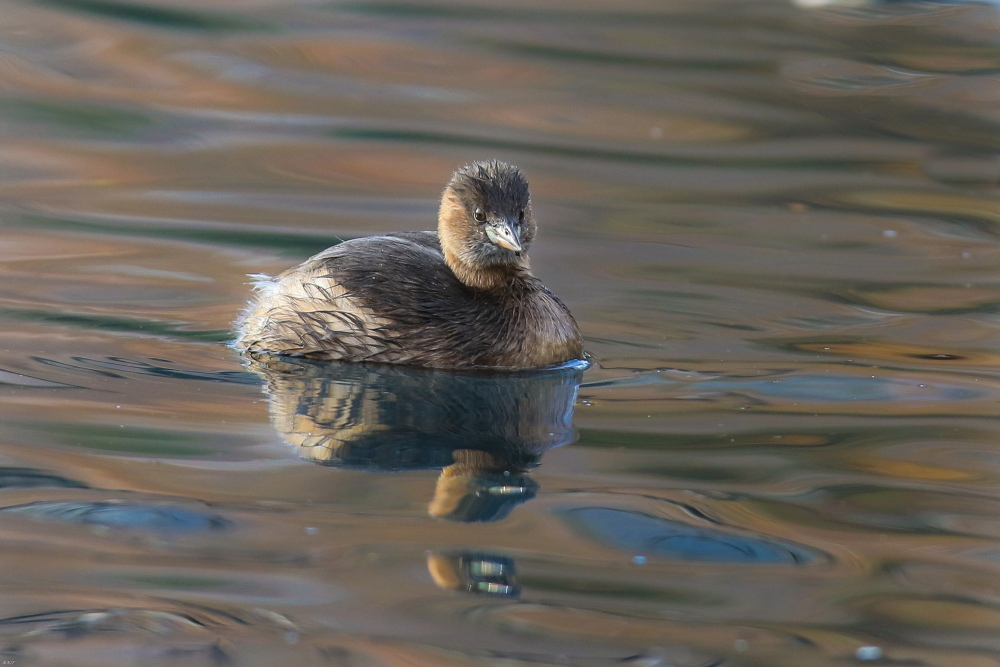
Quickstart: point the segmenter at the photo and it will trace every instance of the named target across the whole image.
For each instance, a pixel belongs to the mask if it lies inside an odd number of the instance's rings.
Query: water
[[[0,656],[7,665],[538,665],[672,667],[885,664],[977,667],[1000,664],[1000,508],[998,296],[1000,13],[992,4],[627,1],[619,4],[450,2],[355,3],[155,0],[0,0]],[[454,167],[491,156],[517,163],[529,177],[542,234],[532,250],[534,271],[573,308],[595,364],[546,375],[484,378],[299,365],[246,369],[224,344],[249,290],[246,274],[279,271],[336,241],[379,231],[432,228],[439,194]]]

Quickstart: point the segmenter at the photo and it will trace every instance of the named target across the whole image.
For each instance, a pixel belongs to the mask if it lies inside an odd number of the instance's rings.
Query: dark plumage
[[[249,353],[267,353],[335,360],[384,362],[444,368],[478,367],[539,367],[582,357],[580,330],[568,310],[528,269],[527,250],[536,233],[527,183],[517,168],[499,161],[473,163],[457,171],[443,193],[437,232],[408,232],[356,239],[334,246],[274,278],[259,277],[254,297],[238,322],[237,348]]]

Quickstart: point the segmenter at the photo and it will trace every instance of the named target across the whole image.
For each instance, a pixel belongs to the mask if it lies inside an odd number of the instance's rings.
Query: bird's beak
[[[518,233],[513,225],[507,222],[496,225],[486,225],[486,234],[491,242],[503,248],[519,253],[522,249]]]

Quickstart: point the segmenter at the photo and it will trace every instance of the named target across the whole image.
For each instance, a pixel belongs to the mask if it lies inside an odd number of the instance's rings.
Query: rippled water
[[[1000,346],[1000,241],[1000,11],[990,4],[690,1],[336,3],[263,0],[0,0],[0,658],[15,665],[396,665],[746,666],[882,664],[979,667],[1000,664]],[[440,190],[457,165],[491,156],[511,160],[528,174],[542,233],[532,252],[534,270],[572,309],[585,332],[592,368],[489,377],[299,364],[245,367],[224,343],[248,292],[246,273],[278,271],[341,239],[389,230],[432,228]]]

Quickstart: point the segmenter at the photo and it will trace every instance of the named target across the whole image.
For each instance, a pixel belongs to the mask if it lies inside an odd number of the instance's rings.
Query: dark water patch
[[[841,158],[824,155],[767,155],[767,150],[750,151],[738,157],[717,154],[709,148],[651,144],[644,142],[634,143],[631,150],[617,149],[597,143],[582,145],[579,140],[554,141],[554,134],[546,141],[533,137],[511,135],[496,139],[496,133],[476,132],[470,127],[463,133],[412,128],[406,129],[363,127],[339,127],[328,133],[336,139],[398,145],[408,143],[458,147],[542,155],[591,161],[601,165],[611,161],[663,167],[715,167],[721,170],[731,170],[735,178],[740,170],[785,168],[812,171],[832,177],[852,167],[871,167],[876,160],[846,156]],[[785,198],[772,196],[775,201],[784,202]],[[762,193],[759,198],[764,201],[768,196]]]
[[[213,223],[209,226],[198,226],[179,223],[175,225],[139,220],[53,216],[41,214],[30,214],[11,219],[8,223],[61,231],[98,233],[118,237],[140,237],[157,238],[173,241],[187,241],[204,244],[269,250],[283,256],[302,258],[348,239],[339,235],[304,232],[272,231],[243,227],[229,228],[223,223]]]
[[[133,334],[138,335],[159,336],[195,342],[224,343],[233,336],[230,330],[200,331],[185,328],[184,324],[150,320],[141,318],[113,317],[115,316],[10,308],[0,308],[0,317],[16,321],[46,323],[88,330]]]
[[[778,541],[740,535],[719,530],[696,527],[639,512],[597,507],[566,509],[561,513],[572,526],[587,535],[617,549],[633,554],[638,558],[658,558],[717,563],[803,564],[815,561],[816,557],[803,548]]]
[[[212,639],[211,633],[248,630],[264,633],[282,633],[299,630],[293,622],[279,614],[261,609],[255,613],[237,614],[230,610],[190,604],[186,605],[161,601],[159,606],[138,607],[125,604],[111,608],[61,609],[0,618],[0,635],[8,638],[19,637],[33,643],[56,638],[77,640],[92,636],[135,633],[148,639],[158,637],[162,639],[185,637],[190,640],[200,635],[202,639]],[[198,651],[184,651],[189,656]]]
[[[806,336],[758,339],[754,342],[767,348],[789,353],[805,353],[813,357],[833,357],[841,359],[849,357],[858,362],[875,362],[880,370],[909,371],[915,366],[938,371],[944,368],[953,373],[967,369],[979,375],[990,377],[996,375],[991,367],[1000,361],[1000,357],[988,348],[972,349],[942,343],[939,347],[860,337],[810,335]],[[914,360],[919,362],[926,361],[933,362],[929,364],[912,364]]]
[[[0,101],[0,115],[7,121],[31,126],[37,124],[46,126],[47,131],[63,134],[90,136],[120,140],[125,140],[139,136],[141,132],[153,126],[155,122],[152,116],[131,108],[128,109],[96,104],[85,104],[78,101],[61,103],[47,100],[27,100],[8,99]]]
[[[602,26],[624,24],[645,26],[662,23],[675,24],[681,15],[671,11],[669,7],[651,8],[646,10],[624,7],[610,15],[598,11],[568,6],[552,9],[541,6],[519,6],[508,8],[484,5],[464,4],[452,4],[372,2],[363,4],[355,3],[337,4],[331,7],[339,12],[406,18],[497,20],[507,19],[519,22],[550,21],[566,23],[591,22]]]
[[[745,55],[733,54],[717,54],[692,56],[680,53],[670,55],[662,54],[632,54],[567,45],[551,45],[518,43],[513,45],[507,41],[495,43],[495,47],[509,49],[520,55],[531,58],[563,60],[575,63],[598,65],[658,68],[676,68],[682,66],[686,69],[696,70],[703,69],[714,73],[732,71],[743,73],[762,73],[771,66],[764,57],[752,61]]]
[[[151,359],[147,360],[116,357],[97,359],[79,356],[75,356],[69,361],[39,357],[31,357],[32,361],[44,366],[67,372],[72,375],[87,375],[105,378],[122,379],[137,377],[198,381],[249,386],[255,386],[261,384],[256,376],[250,372],[228,370],[222,371],[204,371],[172,367],[174,362],[162,359]],[[79,388],[75,385],[59,384],[60,387]]]
[[[366,660],[363,652],[356,653],[327,641],[321,651],[309,646],[295,646],[306,632],[282,614],[263,609],[243,614],[234,614],[226,609],[166,600],[145,601],[140,607],[134,598],[123,597],[97,600],[86,596],[76,596],[78,606],[56,605],[57,601],[43,598],[32,601],[41,611],[0,618],[0,655],[14,662],[38,662],[40,656],[62,655],[72,657],[58,660],[65,664],[120,664],[138,659],[142,664],[154,667],[182,664],[205,666],[286,664],[316,665],[317,653],[332,659],[349,661]]]
[[[410,143],[453,146],[483,150],[515,151],[584,159],[615,160],[626,162],[664,164],[674,163],[674,158],[641,152],[604,149],[596,146],[584,148],[569,143],[562,145],[552,143],[544,144],[539,142],[511,138],[500,140],[489,137],[484,134],[461,134],[412,129],[407,130],[364,128],[338,128],[329,134],[336,139],[355,141],[367,141],[392,144],[405,144]]]
[[[155,359],[145,360],[116,357],[101,359],[94,359],[83,357],[72,357],[76,364],[37,357],[33,357],[35,361],[42,364],[76,372],[80,371],[118,378],[126,377],[122,373],[148,377],[155,377],[182,380],[191,380],[253,386],[261,384],[256,376],[250,372],[238,371],[200,371],[169,367],[173,362],[163,359]]]
[[[772,448],[826,447],[835,445],[852,437],[853,433],[839,432],[835,429],[825,430],[806,430],[777,434],[772,430],[750,431],[708,435],[701,433],[645,433],[640,431],[593,429],[580,429],[580,439],[574,446],[659,452],[716,449],[732,449],[749,448],[761,450]]]
[[[176,505],[123,501],[81,502],[75,501],[52,501],[5,507],[0,512],[40,519],[53,520],[120,529],[131,529],[162,532],[195,532],[218,531],[228,528],[233,522],[218,514]]]
[[[83,372],[89,375],[94,375],[105,378],[123,379],[123,375],[103,369],[88,367],[90,360],[83,357],[74,357],[73,360],[77,362],[76,364],[58,360],[41,357],[32,357],[32,360],[42,365],[70,371],[74,373]]]
[[[195,11],[178,8],[158,7],[147,4],[125,2],[114,0],[29,0],[32,2],[63,10],[81,13],[159,28],[194,31],[223,32],[274,31],[278,28],[275,24],[259,20],[252,20],[242,16],[209,10]]]
[[[529,562],[523,566],[518,579],[526,589],[545,593],[631,601],[632,602],[654,602],[663,604],[682,605],[702,604],[706,605],[723,603],[722,598],[710,598],[688,589],[672,588],[662,583],[658,584],[651,583],[639,585],[628,578],[620,575],[616,577],[609,573],[602,575],[595,572],[586,577],[576,578],[565,572],[561,573],[551,567],[543,568]],[[553,570],[545,574],[544,569]]]
[[[171,456],[206,456],[217,452],[200,432],[172,431],[128,425],[46,422],[23,420],[10,420],[9,425],[45,434],[55,443],[62,446],[76,447],[98,451],[140,455]]]
[[[0,470],[0,489],[49,487],[58,488],[89,488],[84,484],[75,480],[53,474],[40,469],[6,466],[2,466]]]
[[[720,451],[720,456],[727,452],[749,451],[762,454],[792,450],[807,452],[802,456],[819,457],[827,453],[896,446],[912,446],[916,443],[935,442],[944,443],[953,448],[962,443],[991,443],[995,432],[987,428],[975,428],[945,420],[924,420],[920,423],[873,423],[862,424],[840,421],[810,427],[799,423],[793,428],[787,422],[780,422],[771,428],[752,426],[732,432],[652,432],[590,428],[580,428],[580,440],[573,446],[614,450],[647,451],[664,455],[673,452]]]

